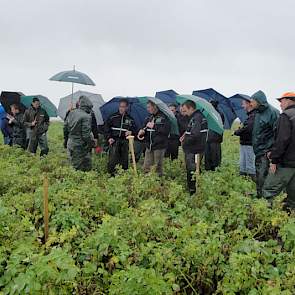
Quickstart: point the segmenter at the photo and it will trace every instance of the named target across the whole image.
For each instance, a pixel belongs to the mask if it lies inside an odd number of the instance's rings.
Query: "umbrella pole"
[[[129,148],[131,153],[133,165],[133,168],[136,175],[137,175],[136,159],[135,158],[134,143],[134,136],[130,136],[132,135],[128,136],[127,138],[129,141]]]
[[[200,154],[196,154],[195,156],[196,170],[196,190],[197,194],[199,193],[198,190],[198,183],[200,172]]]
[[[73,96],[74,90],[74,83],[72,81],[72,99],[71,104],[73,104],[73,100],[74,100]]]

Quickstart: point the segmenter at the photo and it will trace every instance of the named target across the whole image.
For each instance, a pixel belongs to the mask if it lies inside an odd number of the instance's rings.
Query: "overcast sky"
[[[295,50],[295,0],[135,0],[0,0],[1,15],[0,20],[0,90],[22,91],[26,94],[42,94],[47,96],[58,105],[59,98],[72,91],[69,83],[54,82],[47,80],[54,74],[60,71],[70,69],[75,64],[77,69],[88,74],[96,83],[96,87],[76,85],[76,88],[102,94],[106,100],[118,95],[128,96],[145,95],[154,95],[155,91],[173,88],[176,92],[188,94],[193,90],[212,87],[228,96],[238,93],[251,94],[259,89],[264,90],[269,98],[274,98],[286,91],[295,90],[294,79],[295,62],[294,58]]]

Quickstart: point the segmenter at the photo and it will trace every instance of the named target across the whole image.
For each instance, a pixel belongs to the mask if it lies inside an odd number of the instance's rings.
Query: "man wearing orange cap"
[[[271,162],[270,167],[270,172],[263,186],[263,196],[266,198],[271,199],[279,194],[286,189],[287,194],[286,207],[289,208],[295,209],[295,92],[287,92],[278,98],[283,112],[280,115],[276,131],[274,144],[268,156]]]

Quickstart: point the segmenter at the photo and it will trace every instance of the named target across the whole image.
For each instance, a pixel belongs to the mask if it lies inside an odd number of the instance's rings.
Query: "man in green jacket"
[[[266,96],[263,91],[260,90],[251,96],[251,104],[253,109],[256,109],[256,115],[254,121],[252,136],[252,143],[254,151],[256,157],[255,161],[256,171],[256,180],[257,196],[262,198],[262,189],[269,170],[269,165],[270,163],[267,154],[271,149],[273,145],[274,141],[275,129],[276,125],[279,115],[279,111],[273,107],[269,104],[268,104]]]
[[[271,199],[281,193],[281,191],[286,190],[287,194],[286,205],[287,208],[295,209],[295,93],[287,92],[278,99],[280,102],[283,113],[281,113],[276,131],[275,140],[274,144],[269,154],[269,157],[271,161],[270,168],[270,172],[265,182],[263,189],[263,196],[266,198]]]
[[[31,107],[25,111],[24,118],[24,125],[28,130],[29,144],[28,148],[31,153],[36,154],[37,148],[39,144],[41,152],[40,155],[41,156],[47,155],[49,151],[47,139],[47,133],[49,126],[49,117],[46,111],[42,108],[38,97],[33,98]]]
[[[91,112],[93,105],[89,99],[85,96],[81,96],[79,99],[79,108],[73,110],[69,113],[65,122],[64,129],[64,137],[68,138],[67,145],[67,149],[71,164],[77,170],[86,171],[90,171],[92,167],[91,158],[91,151],[94,146],[94,138],[91,129]]]

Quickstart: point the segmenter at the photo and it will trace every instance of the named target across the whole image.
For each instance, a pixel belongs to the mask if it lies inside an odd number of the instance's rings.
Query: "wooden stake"
[[[200,165],[201,159],[200,154],[196,154],[195,156],[196,170],[196,189],[198,195],[198,183],[200,172]]]
[[[49,229],[48,228],[49,219],[48,204],[48,178],[47,174],[44,175],[43,186],[43,192],[44,200],[43,198],[44,206],[44,237],[45,243],[47,242]]]
[[[127,138],[129,141],[129,147],[131,154],[133,164],[133,168],[136,175],[137,175],[137,169],[135,156],[134,145],[134,136],[130,136],[132,135],[128,136]]]

